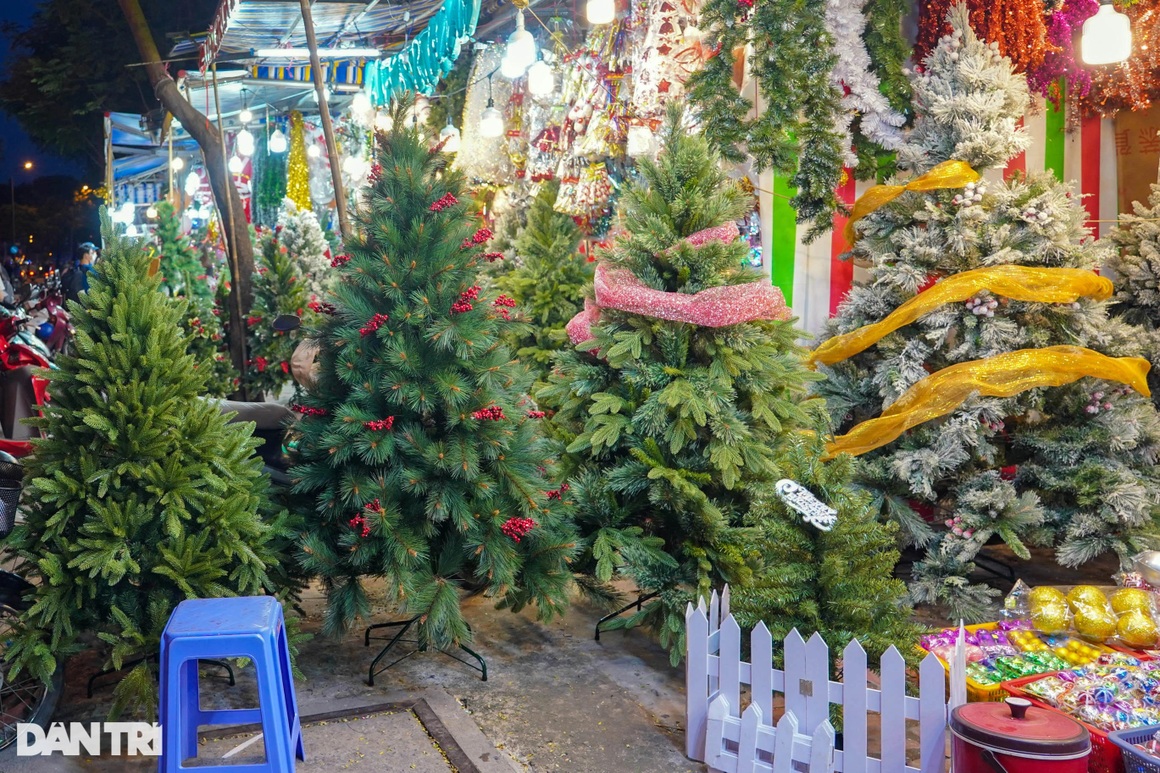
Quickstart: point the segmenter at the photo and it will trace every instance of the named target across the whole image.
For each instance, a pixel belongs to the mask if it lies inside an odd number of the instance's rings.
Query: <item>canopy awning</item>
[[[314,0],[311,5],[316,35],[320,49],[331,49],[354,45],[377,47],[387,52],[417,35],[442,5],[441,0],[420,0],[402,5],[381,0]],[[299,0],[222,0],[206,38],[200,42],[203,69],[212,62],[251,58],[252,52],[259,49],[287,47],[300,48],[307,46]],[[191,54],[198,41],[185,41],[173,50],[176,55]]]

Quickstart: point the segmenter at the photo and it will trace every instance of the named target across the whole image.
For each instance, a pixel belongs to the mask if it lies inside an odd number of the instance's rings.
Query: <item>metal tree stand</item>
[[[595,627],[595,640],[600,641],[601,626],[605,623],[618,617],[624,613],[635,607],[638,612],[641,611],[644,603],[658,596],[659,592],[654,591],[646,594],[638,592],[638,596],[636,600],[613,612],[599,619]]]
[[[416,639],[404,639],[403,637],[412,625],[420,619],[417,615],[411,619],[371,625],[367,628],[364,638],[364,646],[370,646],[372,639],[378,641],[387,641],[386,645],[382,648],[371,663],[368,673],[368,685],[373,686],[375,676],[384,672],[396,664],[418,652],[426,652],[428,648],[427,644]],[[475,663],[458,656],[454,651],[438,650],[443,654],[481,673],[481,680],[487,682],[487,664],[483,657],[465,645],[458,643],[457,648],[473,658]],[[383,660],[395,645],[401,643],[412,643],[418,647],[404,654],[382,667],[376,670],[376,666]],[[371,632],[375,630],[396,627],[400,630],[392,637],[372,637]]]

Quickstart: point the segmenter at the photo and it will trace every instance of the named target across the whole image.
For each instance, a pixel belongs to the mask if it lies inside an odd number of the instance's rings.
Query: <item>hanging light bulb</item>
[[[448,124],[440,131],[439,138],[442,143],[443,152],[455,154],[459,149],[461,144],[461,135],[460,130],[451,123],[449,118]]]
[[[374,120],[374,126],[377,132],[388,132],[392,130],[393,126],[393,119],[386,109],[379,111]]]
[[[241,90],[241,95],[243,103],[243,107],[239,114],[239,120],[244,126],[253,120],[253,115],[248,106],[248,89],[244,87]]]
[[[342,167],[344,172],[353,178],[357,178],[362,167],[362,163],[360,158],[353,156],[349,156],[343,160]]]
[[[184,186],[185,193],[190,196],[191,196],[197,193],[201,186],[201,181],[200,177],[196,171],[191,171],[186,178]]]
[[[370,98],[365,90],[361,90],[354,95],[351,105],[351,115],[358,123],[365,126],[374,121],[374,108]]]
[[[538,50],[534,36],[526,30],[524,12],[520,7],[516,16],[516,30],[509,36],[505,50],[502,73],[507,77],[520,77],[536,60]],[[516,73],[514,76],[508,73]]]
[[[479,130],[481,137],[488,138],[495,138],[501,136],[504,131],[504,121],[502,112],[494,107],[494,101],[489,98],[488,107],[482,112]]]
[[[253,134],[247,129],[243,128],[236,136],[236,152],[242,156],[249,157],[253,155],[255,148],[255,140]]]
[[[527,87],[529,92],[533,97],[542,98],[551,94],[555,87],[554,76],[551,66],[541,59],[531,66],[527,73]]]
[[[175,156],[171,163],[171,167],[174,172],[180,172],[184,168],[185,164],[184,159],[180,156]]]
[[[146,210],[146,217],[150,219],[155,219],[158,215],[158,211],[156,207],[151,204]]]
[[[235,153],[228,161],[228,168],[231,174],[235,175],[240,174],[244,171],[244,162],[241,157]]]
[[[486,138],[495,138],[501,136],[504,131],[504,122],[502,112],[495,108],[492,92],[492,76],[488,75],[489,87],[489,97],[486,109],[482,113],[479,128],[480,136]]]
[[[1129,58],[1132,50],[1132,35],[1129,17],[1115,9],[1110,0],[1101,0],[1101,4],[1096,14],[1086,20],[1083,25],[1080,45],[1082,61],[1090,65],[1103,65],[1121,62]]]
[[[276,128],[270,136],[268,143],[268,147],[269,151],[276,154],[280,154],[286,152],[288,145],[287,137],[280,128]]]
[[[587,0],[586,9],[586,17],[590,25],[599,25],[611,23],[616,19],[616,7],[615,0]]]
[[[312,159],[316,159],[320,157],[321,153],[320,148],[315,144],[311,144],[307,149],[307,153],[308,157]]]

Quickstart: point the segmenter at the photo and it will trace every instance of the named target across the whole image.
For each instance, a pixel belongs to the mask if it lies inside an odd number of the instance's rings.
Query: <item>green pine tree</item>
[[[243,379],[248,393],[253,400],[264,394],[268,399],[277,399],[283,388],[292,381],[288,365],[298,340],[291,333],[274,330],[273,321],[280,315],[296,315],[300,317],[310,314],[307,287],[296,260],[281,242],[277,231],[263,230],[258,234],[257,245],[259,255],[257,273],[253,282],[255,297],[247,323],[249,363]]]
[[[132,659],[156,654],[161,633],[174,606],[183,599],[260,594],[271,589],[267,573],[279,562],[271,541],[286,540],[282,523],[265,523],[258,513],[265,505],[265,482],[249,425],[228,423],[215,405],[202,397],[209,368],[188,353],[188,344],[179,326],[183,306],[160,291],[160,276],[150,275],[151,255],[135,242],[116,235],[104,214],[105,257],[82,304],[74,305],[75,356],[57,358],[58,368],[50,372],[52,398],[44,417],[33,421],[47,433],[28,463],[25,521],[14,530],[7,543],[26,563],[36,588],[33,607],[23,615],[21,630],[6,650],[16,669],[47,680],[61,660],[98,640],[105,649],[104,666],[118,669]],[[146,661],[132,668],[116,687],[113,714],[134,706],[155,717],[157,663]]]
[[[919,632],[910,619],[906,585],[892,575],[899,558],[895,523],[879,523],[867,493],[852,486],[853,460],[848,454],[824,464],[819,460],[824,451],[823,434],[791,436],[778,452],[779,474],[802,485],[837,512],[837,521],[829,532],[803,523],[801,517],[766,487],[758,493],[746,522],[757,531],[755,542],[761,546],[763,568],[749,585],[737,586],[732,596],[731,609],[744,628],[764,622],[777,642],[795,628],[806,638],[818,631],[829,646],[832,664],[837,662],[849,640],[857,638],[874,664],[892,644],[909,657]],[[778,647],[774,656],[780,665],[782,652]]]
[[[488,232],[477,229],[464,204],[464,179],[408,128],[400,111],[391,134],[380,134],[379,175],[359,216],[360,234],[347,245],[350,260],[339,265],[333,312],[313,334],[321,343],[319,383],[304,401],[295,491],[306,506],[307,533],[303,547],[305,566],[322,577],[329,597],[324,631],[339,632],[371,612],[363,577],[384,577],[403,614],[419,616],[422,639],[438,648],[471,639],[459,606],[461,588],[477,585],[515,609],[534,602],[545,620],[562,609],[571,577],[568,563],[576,546],[563,494],[554,482],[553,467],[535,415],[529,416],[523,396],[531,376],[500,341],[504,324],[488,296],[481,296],[474,281]]]
[[[171,296],[185,298],[186,306],[180,323],[189,343],[189,352],[199,364],[208,361],[212,363],[211,374],[206,383],[206,394],[216,397],[223,397],[235,391],[237,374],[228,355],[221,321],[215,311],[214,298],[198,251],[181,231],[181,221],[168,201],[157,204],[157,217],[156,246],[159,256],[158,270],[161,278],[161,289]]]
[[[162,289],[171,295],[209,299],[212,295],[206,280],[206,270],[199,259],[199,255],[181,229],[181,221],[170,202],[163,201],[156,204],[157,215],[156,238],[160,261],[159,269]]]
[[[516,267],[496,279],[497,288],[517,303],[530,324],[517,327],[507,339],[519,358],[533,367],[544,377],[556,352],[569,346],[565,326],[583,307],[584,295],[592,280],[592,265],[578,249],[583,234],[571,217],[555,211],[553,206],[558,194],[559,181],[545,182],[531,205],[526,226],[515,241]]]
[[[793,439],[804,430],[829,432],[821,402],[807,397],[808,384],[817,377],[806,369],[791,322],[760,320],[719,328],[708,328],[604,308],[593,330],[596,355],[570,351],[558,357],[549,385],[536,396],[560,407],[553,420],[563,436],[572,435],[567,462],[576,471],[573,487],[584,550],[576,564],[591,591],[618,575],[631,577],[642,591],[659,593],[657,599],[618,624],[652,626],[675,663],[683,652],[685,603],[729,582],[739,597],[753,599],[745,608],[748,622],[764,619],[776,626],[780,616],[806,598],[818,609],[854,592],[831,581],[828,567],[842,558],[854,560],[859,540],[890,541],[856,499],[840,492],[845,466],[824,470],[817,461],[818,447],[799,448]],[[757,276],[742,266],[748,247],[740,241],[690,246],[689,235],[739,219],[747,210],[746,196],[723,173],[704,136],[685,133],[676,110],[669,115],[661,158],[639,166],[644,184],[629,186],[622,199],[627,233],[601,256],[611,267],[628,269],[653,289],[680,294],[754,281]],[[817,483],[839,503],[845,522],[838,533],[821,537],[769,498],[769,490],[779,478],[796,476],[806,485]],[[904,589],[889,584],[892,556],[871,547],[880,560],[858,564],[848,580],[868,589],[859,607],[898,608]],[[872,628],[852,610],[849,616],[836,616],[832,648]],[[822,627],[821,617],[804,606],[792,618],[807,634]],[[879,630],[897,631],[906,611],[882,619]],[[794,565],[794,574],[782,577],[783,564]],[[829,546],[841,547],[841,552],[826,556]]]

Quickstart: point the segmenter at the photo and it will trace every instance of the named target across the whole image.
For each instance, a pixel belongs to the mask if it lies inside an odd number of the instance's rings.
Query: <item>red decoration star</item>
[[[657,87],[658,93],[664,94],[669,92],[671,85],[670,81],[663,80],[658,83]]]

